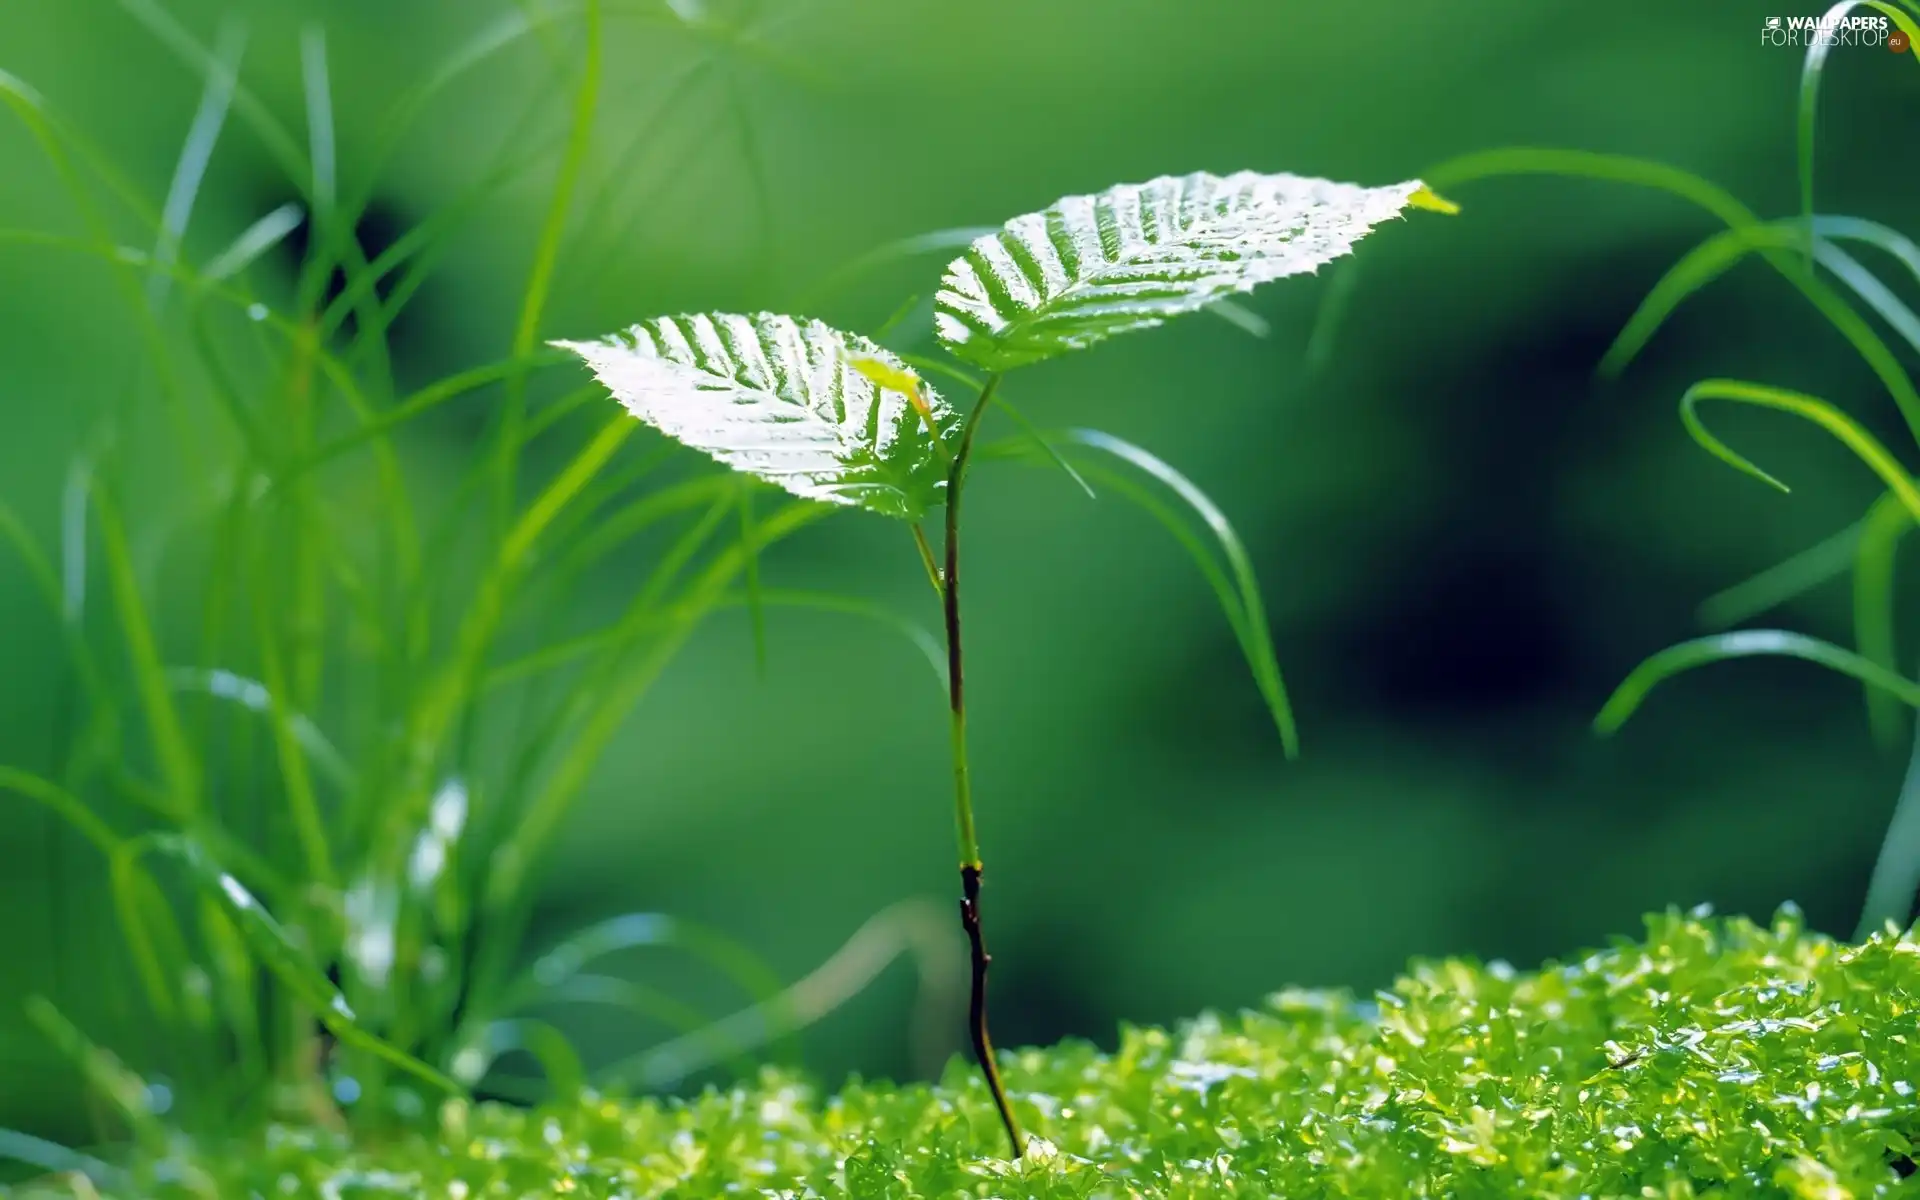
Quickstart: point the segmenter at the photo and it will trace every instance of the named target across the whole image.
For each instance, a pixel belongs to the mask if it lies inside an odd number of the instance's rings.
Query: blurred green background
[[[1637,928],[1640,913],[1673,903],[1763,914],[1793,898],[1821,929],[1850,932],[1902,761],[1871,745],[1857,688],[1805,664],[1740,662],[1668,684],[1616,740],[1596,741],[1588,721],[1639,658],[1695,631],[1698,600],[1855,520],[1876,495],[1867,473],[1807,427],[1730,411],[1715,426],[1796,488],[1782,497],[1716,464],[1687,441],[1673,410],[1686,384],[1717,373],[1800,389],[1840,402],[1898,445],[1894,409],[1844,345],[1780,279],[1749,263],[1691,302],[1620,382],[1596,383],[1592,366],[1648,286],[1712,226],[1677,200],[1604,184],[1533,178],[1462,187],[1458,219],[1414,213],[1361,245],[1351,301],[1321,362],[1307,354],[1328,278],[1289,280],[1251,296],[1269,338],[1200,316],[1020,374],[1010,396],[1041,424],[1099,426],[1157,451],[1215,496],[1253,550],[1306,750],[1288,765],[1226,624],[1177,544],[1125,503],[1088,500],[1053,472],[983,467],[970,499],[969,683],[999,1042],[1012,1046],[1251,1003],[1285,983],[1377,986],[1411,956],[1462,954],[1531,964]],[[1738,3],[1313,5],[1284,0],[687,1],[615,11],[591,163],[542,330],[584,336],[663,310],[783,308],[861,251],[920,231],[996,222],[1069,193],[1170,172],[1259,168],[1386,184],[1463,152],[1512,143],[1660,158],[1717,180],[1769,217],[1794,210],[1793,103],[1801,56],[1754,37],[1770,7]],[[544,884],[529,949],[608,913],[657,909],[725,929],[797,979],[883,907],[914,896],[951,904],[952,846],[942,702],[908,644],[844,616],[773,611],[764,678],[742,614],[711,619],[633,715],[569,823]],[[11,244],[0,249],[0,494],[46,540],[55,537],[64,472],[139,353],[101,264]],[[111,1045],[115,993],[130,987],[96,868],[37,809],[0,803],[0,1123],[58,1135],[69,1128],[77,1086],[16,1017],[22,996],[47,991]],[[0,67],[42,91],[159,203],[202,83],[112,0],[0,1]],[[303,128],[298,31],[317,20],[328,38],[342,181],[357,187],[375,116],[505,6],[485,0],[307,4],[169,0],[169,10],[203,39],[234,12],[250,22],[243,78],[291,129]],[[577,28],[564,22],[479,70],[433,104],[380,182],[363,234],[385,242],[469,194],[507,142],[557,148],[579,56]],[[395,373],[414,383],[505,354],[557,155],[548,152],[487,198],[395,329]],[[1881,51],[1838,50],[1822,111],[1819,206],[1915,230],[1914,64]],[[936,624],[924,578],[895,528],[848,513],[778,546],[763,567],[771,585],[847,591]],[[44,768],[64,666],[22,569],[0,561],[0,761]],[[907,1076],[914,973],[899,966],[805,1035],[809,1067]],[[203,258],[294,191],[243,125],[231,126],[214,154],[186,250]],[[0,120],[0,226],[77,232],[75,216],[27,131]],[[939,255],[895,264],[821,304],[815,316],[867,330],[938,280]],[[1766,621],[1848,641],[1847,589],[1837,583]],[[453,463],[475,444],[496,388],[460,402],[421,452]],[[590,606],[611,607],[649,567],[640,549],[597,574]],[[577,1028],[591,1057],[644,1045],[650,1035],[604,1019]],[[154,482],[133,521],[166,508],[167,463],[144,462]],[[927,351],[924,307],[891,344]],[[721,1012],[728,1001],[689,977],[686,995]],[[705,30],[751,28],[751,47]]]

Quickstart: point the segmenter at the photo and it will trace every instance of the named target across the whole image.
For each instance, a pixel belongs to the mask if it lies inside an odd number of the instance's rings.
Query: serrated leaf
[[[918,378],[896,357],[864,337],[783,315],[714,313],[653,318],[597,341],[553,343],[580,355],[620,402],[637,418],[736,470],[761,478],[803,498],[856,506],[891,516],[916,518],[945,498],[948,444],[958,434],[959,418],[931,387],[921,382],[917,398],[886,382],[892,378]]]
[[[997,232],[981,238],[949,266],[936,297],[935,333],[950,352],[987,370],[1001,371],[1095,344],[1118,333],[1151,326],[1284,276],[1310,271],[1344,254],[1377,223],[1398,215],[1424,186],[1417,180],[1375,188],[1292,175],[1239,172],[1225,177],[1201,173],[1118,186],[1096,195],[1065,197],[1044,211],[1016,217]]]

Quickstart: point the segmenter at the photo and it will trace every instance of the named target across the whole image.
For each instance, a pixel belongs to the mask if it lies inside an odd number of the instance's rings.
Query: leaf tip
[[[1461,207],[1422,184],[1407,196],[1407,206],[1448,215],[1458,215],[1461,211]]]
[[[879,387],[899,392],[912,398],[918,396],[924,384],[916,372],[909,367],[884,360],[876,356],[850,352],[847,359],[849,367]]]

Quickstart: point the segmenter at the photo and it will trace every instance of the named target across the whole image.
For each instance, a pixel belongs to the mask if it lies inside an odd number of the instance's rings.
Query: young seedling
[[[963,928],[971,945],[970,1037],[1017,1159],[1025,1144],[996,1068],[985,1005],[988,966],[980,906],[983,863],[975,827],[968,764],[961,597],[960,513],[977,432],[1008,372],[1212,305],[1270,280],[1317,269],[1409,205],[1448,211],[1452,208],[1415,180],[1376,189],[1284,174],[1238,173],[1224,177],[1199,173],[1066,198],[978,239],[947,267],[935,299],[935,334],[949,354],[988,374],[963,415],[901,359],[865,337],[792,315],[718,313],[656,317],[596,341],[554,343],[578,354],[631,414],[733,469],[764,479],[802,498],[857,508],[906,521],[943,610]],[[1261,682],[1290,756],[1297,744],[1276,669]],[[944,556],[937,562],[920,522],[943,507]],[[1245,645],[1252,615],[1228,608]],[[1190,489],[1183,479],[1161,466],[1163,480]],[[1081,443],[1099,448],[1101,435],[1086,434]]]

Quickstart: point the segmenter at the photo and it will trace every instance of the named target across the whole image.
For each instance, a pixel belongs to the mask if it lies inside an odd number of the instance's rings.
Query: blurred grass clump
[[[997,1197],[1418,1196],[1880,1197],[1907,1194],[1920,1122],[1920,943],[1891,929],[1851,947],[1807,931],[1797,913],[1786,909],[1768,925],[1673,912],[1647,920],[1646,934],[1532,973],[1462,960],[1419,962],[1389,988],[1363,1000],[1342,992],[1282,991],[1257,1009],[1162,1028],[1128,1027],[1111,1054],[1080,1042],[1008,1055],[1006,1080],[1034,1146],[1021,1163],[1000,1158],[1000,1128],[984,1084],[957,1062],[939,1086],[854,1083],[831,1095],[781,1070],[685,1101],[616,1101],[588,1091],[532,1110],[446,1101],[436,1126],[389,1141],[358,1142],[324,1131],[278,1127],[248,1141],[152,1147],[125,1171],[95,1168],[102,1194],[182,1198],[253,1194],[389,1196],[704,1196]]]
[[[73,681],[56,697],[48,770],[0,765],[0,790],[46,809],[104,859],[122,950],[133,966],[143,1017],[110,1030],[136,1071],[129,1076],[63,1009],[76,998],[60,985],[26,1004],[37,1030],[112,1107],[95,1112],[93,1138],[112,1139],[146,1112],[193,1131],[289,1112],[328,1126],[347,1109],[373,1127],[489,1081],[502,1055],[531,1055],[554,1082],[582,1075],[578,1054],[533,1009],[586,1004],[699,1037],[645,1077],[657,1087],[775,1039],[800,1010],[757,956],[699,925],[644,912],[603,920],[521,966],[534,881],[563,817],[626,716],[705,614],[735,602],[759,551],[825,511],[797,502],[745,519],[750,482],[712,475],[677,478],[665,454],[620,454],[639,426],[586,387],[555,396],[529,379],[558,356],[536,349],[600,94],[602,7],[592,1],[566,12],[581,32],[568,129],[505,355],[409,388],[396,380],[389,332],[465,213],[452,207],[382,248],[366,245],[364,219],[381,165],[439,91],[521,40],[548,33],[560,10],[519,9],[494,22],[399,98],[381,122],[365,183],[341,178],[325,29],[306,24],[298,37],[306,130],[297,137],[239,80],[247,36],[236,18],[204,45],[156,4],[127,4],[156,40],[205,76],[164,204],[153,205],[93,141],[28,83],[0,72],[0,98],[34,137],[80,231],[6,229],[4,242],[106,268],[141,352],[68,473],[60,529],[51,548],[1,504],[0,535],[25,567]],[[197,196],[231,119],[244,124],[302,196],[263,214],[204,257],[185,248]],[[701,1010],[645,985],[591,972],[607,957],[643,947],[680,949],[744,989],[753,1023],[730,1034]],[[490,401],[480,450],[458,463],[434,462],[409,435],[449,405],[484,392]],[[644,543],[650,567],[611,615],[573,602],[581,578],[611,553]],[[883,960],[905,950],[912,915],[894,915]],[[298,256],[290,282],[265,267],[282,248]],[[60,947],[80,960],[97,946]]]

